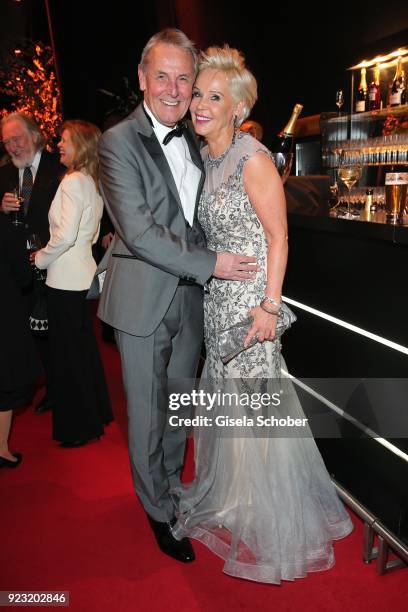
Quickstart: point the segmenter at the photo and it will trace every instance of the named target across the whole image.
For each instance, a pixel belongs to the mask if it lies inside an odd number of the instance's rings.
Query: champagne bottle
[[[357,92],[355,106],[355,113],[364,112],[367,110],[367,93],[366,72],[366,68],[361,68],[361,78],[359,87]]]
[[[377,65],[374,70],[374,75],[373,80],[369,86],[368,97],[368,110],[376,110],[380,109],[381,103],[380,77],[380,69]]]
[[[402,67],[402,61],[401,56],[398,59],[396,71],[392,84],[390,95],[390,106],[396,106],[405,104],[406,100],[406,89],[405,76],[404,71]]]
[[[289,120],[284,129],[279,132],[274,138],[270,149],[272,153],[279,153],[288,154],[293,152],[294,134],[294,130],[296,122],[304,106],[300,104],[296,104],[293,109],[292,114]]]

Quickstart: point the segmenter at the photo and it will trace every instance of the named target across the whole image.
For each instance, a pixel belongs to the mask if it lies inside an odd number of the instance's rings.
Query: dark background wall
[[[296,101],[304,104],[304,115],[335,109],[334,98],[336,89],[343,88],[348,102],[350,78],[346,68],[368,56],[408,43],[408,3],[401,0],[390,0],[378,7],[366,2],[328,2],[324,5],[314,2],[295,3],[284,1],[265,4],[264,0],[249,2],[213,0],[117,0],[108,4],[75,0],[49,0],[62,84],[65,117],[83,117],[101,124],[109,105],[108,99],[99,92],[100,87],[120,94],[123,76],[127,76],[135,88],[137,65],[141,50],[150,35],[166,25],[181,27],[201,48],[226,42],[242,50],[259,83],[259,98],[252,115],[264,125],[266,143],[275,132],[282,127]],[[1,0],[0,38],[5,42],[13,31],[46,41],[48,37],[45,3],[41,0]]]

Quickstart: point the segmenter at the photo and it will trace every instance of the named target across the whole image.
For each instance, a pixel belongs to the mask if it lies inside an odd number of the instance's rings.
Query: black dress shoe
[[[175,539],[171,531],[171,526],[175,523],[175,519],[171,522],[158,522],[147,515],[151,527],[155,535],[158,544],[161,551],[167,555],[175,559],[184,563],[188,563],[194,561],[195,557],[194,551],[188,538],[184,538],[180,541]]]
[[[13,456],[18,460],[16,461],[12,461],[6,458],[2,457],[0,457],[0,468],[4,467],[13,469],[17,467],[21,463],[22,459],[22,454],[20,453],[13,453]]]
[[[38,403],[35,407],[35,412],[39,413],[43,413],[49,410],[51,410],[51,403],[47,395],[45,395]]]

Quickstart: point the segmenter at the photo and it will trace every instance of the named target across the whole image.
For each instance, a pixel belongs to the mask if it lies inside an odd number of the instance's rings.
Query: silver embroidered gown
[[[260,411],[237,403],[230,405],[199,406],[197,415],[212,417],[212,426],[197,427],[194,432],[196,477],[192,483],[174,491],[180,514],[172,533],[178,538],[188,536],[199,540],[225,561],[224,572],[233,576],[273,584],[305,576],[307,572],[329,569],[334,563],[332,540],[344,537],[352,531],[352,523],[336,493],[308,427],[299,435],[291,435],[282,430],[256,426],[232,427],[215,424],[217,416],[256,418]],[[261,409],[263,416],[305,418],[292,384],[287,378],[281,377],[282,360],[279,341],[259,343],[243,352],[224,366],[219,356],[217,341],[218,332],[245,318],[251,308],[258,305],[265,289],[267,244],[263,229],[245,191],[242,178],[245,162],[259,150],[269,156],[268,150],[248,134],[240,133],[230,148],[216,160],[210,159],[207,147],[203,151],[206,179],[199,207],[199,220],[205,232],[209,248],[215,251],[226,251],[254,255],[261,270],[253,281],[238,282],[212,279],[205,301],[205,338],[207,357],[202,380],[202,389],[246,396],[259,392],[269,392],[270,396],[279,389],[285,400],[279,405]]]

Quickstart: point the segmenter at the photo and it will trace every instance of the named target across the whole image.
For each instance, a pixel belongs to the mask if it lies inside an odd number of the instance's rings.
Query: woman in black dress
[[[12,468],[17,467],[21,462],[23,456],[19,453],[11,453],[8,447],[8,441],[11,425],[13,409],[22,406],[31,399],[36,378],[40,373],[40,366],[29,327],[27,314],[22,295],[22,287],[29,285],[32,280],[32,274],[26,250],[26,237],[24,228],[14,227],[6,215],[0,213],[0,275],[2,286],[2,297],[0,301],[0,316],[1,320],[0,333],[0,468],[5,467]]]

